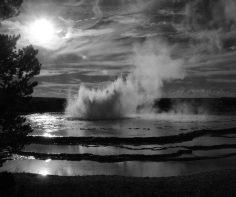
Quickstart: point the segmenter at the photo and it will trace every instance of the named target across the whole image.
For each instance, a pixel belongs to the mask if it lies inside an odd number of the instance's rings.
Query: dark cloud
[[[15,16],[19,14],[19,10],[23,0],[5,0],[3,1],[4,0],[0,1],[0,19],[4,19]]]

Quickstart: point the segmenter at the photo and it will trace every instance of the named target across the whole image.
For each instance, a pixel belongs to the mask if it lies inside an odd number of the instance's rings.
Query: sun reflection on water
[[[52,160],[50,159],[46,159],[45,162],[50,162]]]
[[[11,159],[14,160],[35,160],[35,157],[33,156],[25,156],[17,154],[12,154]]]
[[[44,133],[43,136],[45,137],[52,138],[50,137],[54,137],[56,136],[49,133]]]
[[[44,160],[46,164],[45,166],[41,165],[42,166],[39,166],[43,168],[39,170],[38,173],[39,174],[43,176],[47,176],[49,173],[49,171],[48,166],[51,161],[51,159],[49,158],[45,160]]]
[[[43,130],[44,134],[42,134],[46,137],[53,137],[52,133],[54,133],[60,130],[62,123],[63,125],[63,120],[62,116],[58,117],[57,115],[53,113],[49,114],[50,113],[47,113],[43,114],[35,114],[28,116],[27,117],[27,118],[31,124],[31,125],[34,129],[34,131],[38,132],[42,132]]]
[[[39,174],[43,176],[47,176],[49,173],[47,169],[43,169],[39,171]]]

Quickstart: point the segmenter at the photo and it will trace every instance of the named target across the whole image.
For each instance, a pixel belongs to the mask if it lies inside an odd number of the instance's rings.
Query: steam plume
[[[132,63],[136,66],[136,69],[125,78],[119,78],[103,89],[89,89],[82,85],[79,87],[78,94],[68,100],[66,111],[71,117],[83,119],[114,119],[126,117],[132,114],[136,113],[138,105],[139,106],[145,105],[145,110],[152,110],[152,106],[153,100],[161,97],[161,87],[163,86],[163,82],[175,79],[183,78],[184,74],[182,68],[182,61],[177,59],[172,59],[170,47],[158,41],[149,40],[142,44],[135,47],[133,56],[130,59]]]
[[[193,0],[186,4],[186,19],[185,21],[191,37],[197,40],[194,44],[194,48],[198,48],[200,51],[213,53],[217,51],[221,51],[223,49],[230,50],[234,46],[235,42],[232,41],[235,39],[236,21],[236,16],[235,11],[236,5],[236,1],[232,0]],[[196,44],[200,42],[200,46]]]

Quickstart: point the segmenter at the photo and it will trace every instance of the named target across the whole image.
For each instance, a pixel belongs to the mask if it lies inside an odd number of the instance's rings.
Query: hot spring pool
[[[0,169],[0,171],[21,172],[25,172],[36,173],[44,175],[50,174],[70,176],[81,175],[113,175],[146,177],[175,176],[219,169],[235,168],[236,158],[236,135],[235,131],[236,125],[236,116],[183,115],[165,114],[160,115],[134,116],[124,119],[117,120],[95,121],[76,120],[69,118],[65,113],[44,113],[27,115],[27,117],[34,131],[30,135],[32,142],[26,145],[20,150],[14,153],[3,165]]]

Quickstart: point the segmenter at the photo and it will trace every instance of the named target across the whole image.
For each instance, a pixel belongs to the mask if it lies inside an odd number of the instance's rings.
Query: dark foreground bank
[[[208,172],[195,175],[163,178],[131,178],[115,176],[102,176],[70,177],[50,176],[46,176],[30,174],[14,174],[0,173],[0,180],[1,181],[0,188],[0,196],[28,196],[32,197],[37,196],[45,197],[48,196],[52,197],[71,196],[100,196],[104,197],[106,196],[113,197],[120,196],[124,197],[137,196],[143,197],[154,196],[208,196],[236,196],[236,170],[225,170],[221,171]]]

